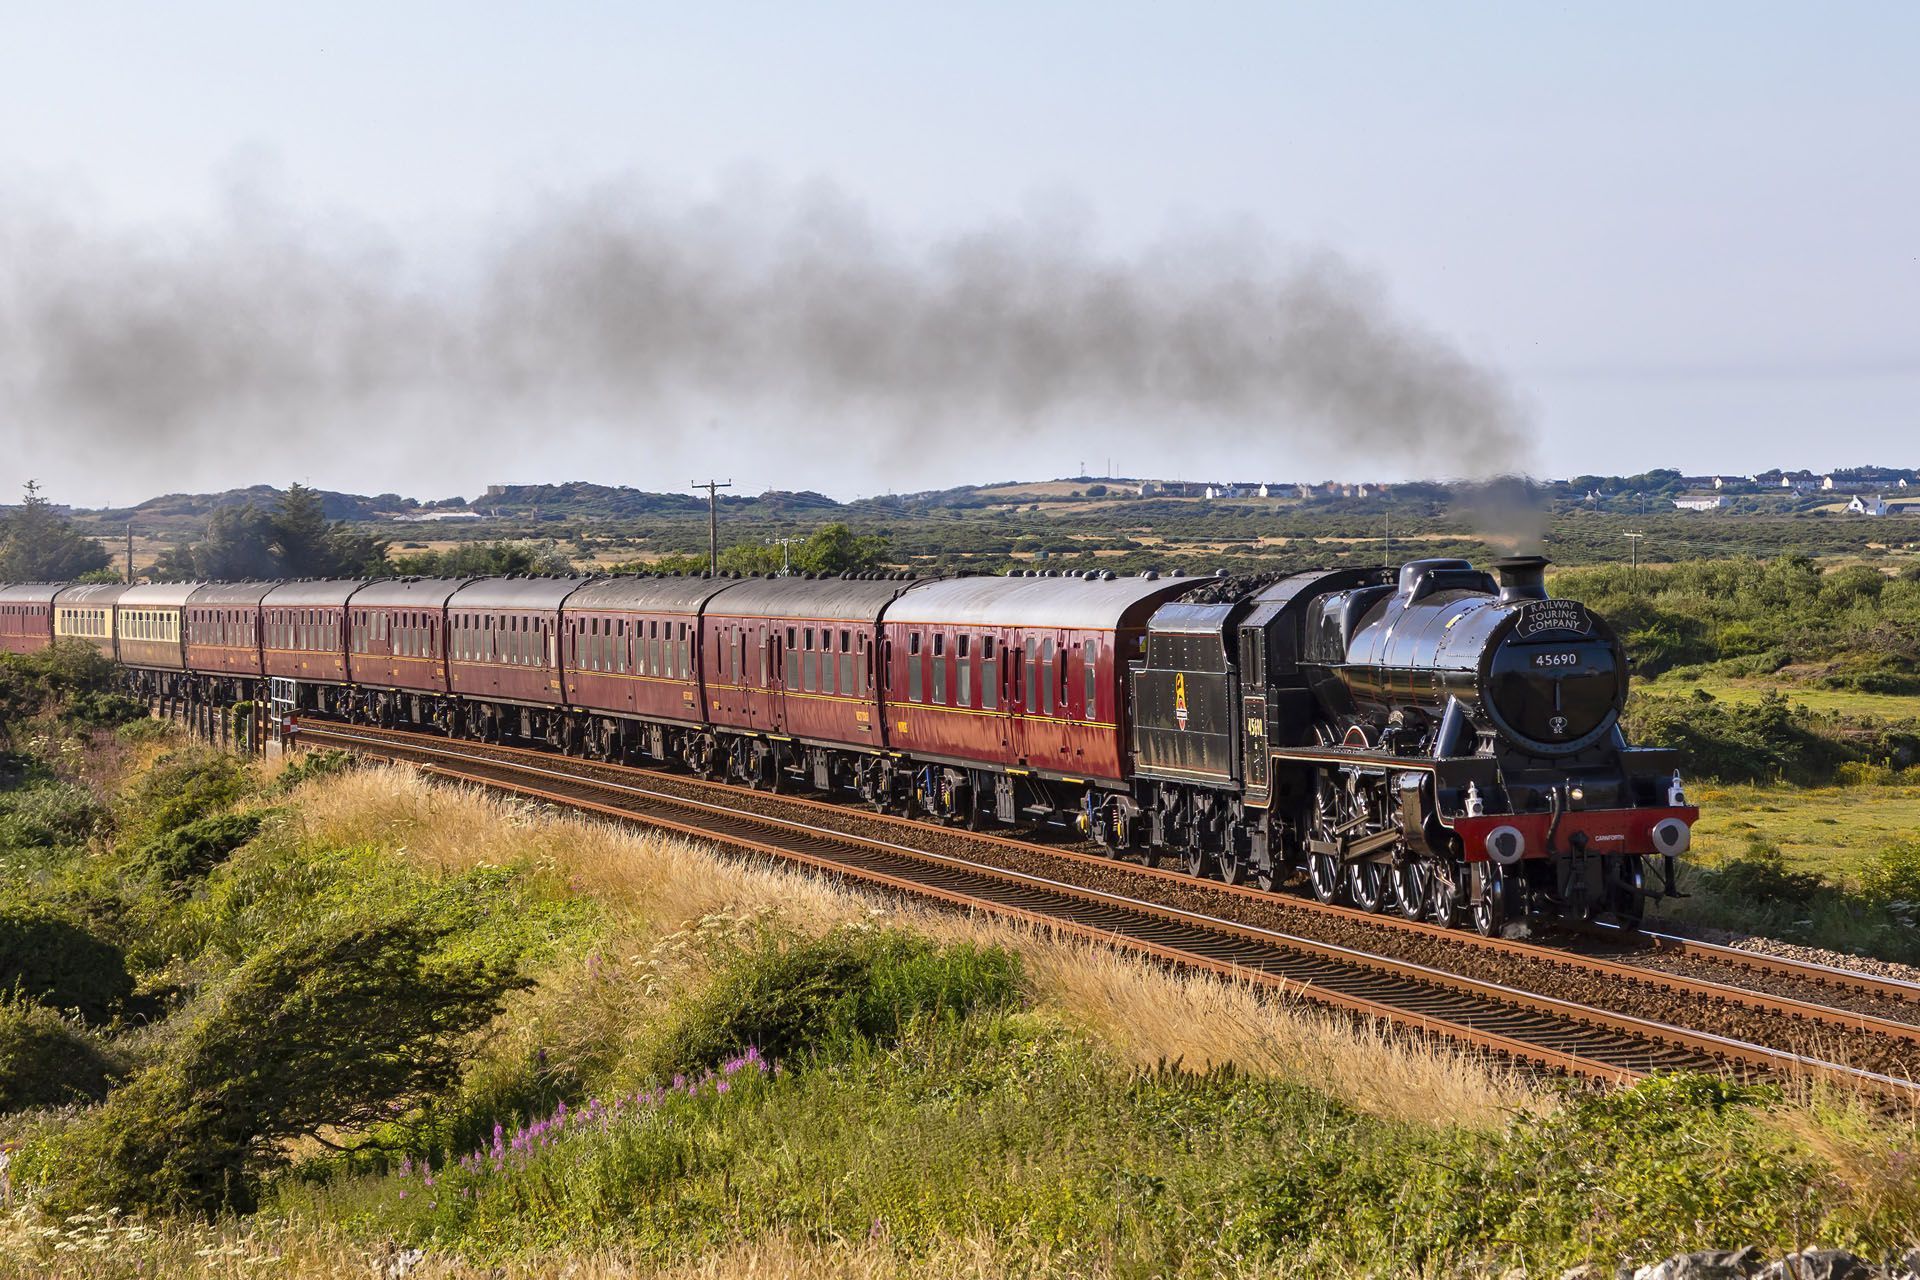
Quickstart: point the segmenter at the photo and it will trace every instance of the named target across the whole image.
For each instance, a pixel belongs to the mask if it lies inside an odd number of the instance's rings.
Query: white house
[[[1677,510],[1708,511],[1722,509],[1726,504],[1727,498],[1717,495],[1688,495],[1674,498],[1672,503]]]
[[[1870,498],[1857,495],[1849,501],[1846,509],[1851,513],[1872,516],[1886,516],[1890,509],[1883,497],[1876,495]]]

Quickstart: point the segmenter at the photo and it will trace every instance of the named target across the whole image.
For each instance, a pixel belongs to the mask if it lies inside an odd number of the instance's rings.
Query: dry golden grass
[[[534,1280],[550,1276],[578,1280],[873,1280],[906,1274],[930,1280],[988,1280],[1011,1273],[1007,1252],[990,1239],[945,1240],[908,1258],[884,1240],[815,1243],[781,1235],[730,1245],[690,1260],[658,1263],[615,1251],[585,1251],[484,1263],[391,1245],[371,1247],[332,1232],[264,1224],[160,1225],[104,1214],[85,1214],[52,1224],[27,1209],[0,1217],[0,1280],[120,1280],[124,1277],[193,1277],[199,1280],[270,1276],[296,1280],[326,1280],[346,1276],[416,1280]],[[1027,1244],[1020,1252],[1019,1272],[1036,1278],[1105,1275],[1108,1269],[1081,1258],[1053,1263],[1045,1252]]]
[[[811,934],[876,916],[937,938],[1006,946],[1025,958],[1040,1006],[1090,1033],[1127,1061],[1142,1065],[1179,1059],[1196,1069],[1229,1061],[1244,1070],[1310,1082],[1367,1112],[1393,1119],[1497,1128],[1514,1110],[1542,1104],[1521,1075],[1446,1047],[1412,1041],[1323,1012],[1302,999],[1271,997],[1248,984],[1168,971],[1112,949],[1067,940],[990,916],[966,916],[905,905],[772,863],[723,856],[697,842],[569,816],[476,789],[438,785],[411,771],[376,767],[309,783],[295,794],[307,833],[318,840],[388,846],[440,872],[528,859],[551,868],[570,888],[603,904],[619,923],[609,953],[572,961],[544,978],[510,1013],[507,1050],[521,1039],[585,1059],[619,1052],[615,1041],[654,1005],[654,984],[673,978],[675,944],[704,932],[736,928],[774,914],[787,926]]]
[[[1177,1060],[1195,1068],[1230,1063],[1245,1071],[1310,1083],[1369,1113],[1403,1121],[1499,1128],[1515,1110],[1543,1108],[1547,1100],[1520,1074],[1443,1045],[1411,1041],[1380,1025],[1358,1025],[1294,997],[1277,998],[1250,983],[1167,971],[1109,949],[1031,938],[1014,944],[1022,953],[1042,1000],[1140,1066]]]

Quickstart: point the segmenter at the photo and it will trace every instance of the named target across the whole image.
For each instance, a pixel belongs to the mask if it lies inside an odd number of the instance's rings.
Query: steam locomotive
[[[1113,856],[1178,857],[1192,874],[1274,888],[1298,873],[1318,898],[1496,934],[1526,917],[1593,917],[1635,927],[1647,901],[1673,891],[1674,859],[1687,850],[1697,810],[1685,803],[1674,751],[1628,746],[1620,729],[1627,667],[1606,621],[1544,590],[1544,559],[1498,560],[1491,575],[1462,560],[1418,559],[1398,569],[1317,570],[1271,580],[1089,573],[917,579],[907,575],[435,579],[0,587],[0,650],[30,652],[63,637],[93,645],[125,666],[130,690],[161,705],[192,707],[268,700],[284,724],[304,715],[539,745],[599,760],[668,762],[756,787],[855,794],[878,809],[976,828],[1075,828]]]

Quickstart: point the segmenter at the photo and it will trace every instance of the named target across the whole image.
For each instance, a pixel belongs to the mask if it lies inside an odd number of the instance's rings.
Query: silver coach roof
[[[342,607],[351,595],[375,580],[365,579],[314,579],[283,582],[274,585],[262,602],[262,606],[268,608],[287,608]]]
[[[458,590],[448,602],[448,609],[557,610],[562,602],[590,580],[584,577],[534,577],[524,578],[502,577],[475,580]]]
[[[143,588],[133,588],[120,584],[85,584],[65,588],[59,591],[55,603],[60,607],[98,607],[118,602],[125,604],[133,592]]]
[[[720,591],[735,585],[734,580],[697,577],[618,576],[597,578],[580,587],[567,601],[567,610],[694,612]]]
[[[350,603],[354,607],[442,608],[451,595],[474,580],[470,578],[402,578],[377,580],[368,584],[353,596]]]
[[[759,618],[788,618],[876,622],[885,605],[912,585],[910,580],[898,579],[821,578],[786,577],[765,579],[746,579],[725,583],[706,608],[709,616]]]
[[[0,584],[0,604],[39,604],[50,603],[57,594],[67,588],[67,584],[59,583]]]
[[[888,612],[888,623],[981,627],[1010,626],[1116,630],[1138,607],[1154,605],[1212,579],[1197,577],[1117,577],[1111,580],[1070,577],[983,576],[932,581],[913,586]]]
[[[126,588],[125,593],[119,600],[123,608],[173,608],[184,607],[191,595],[208,584],[196,582],[144,584]]]
[[[192,607],[224,607],[236,605],[257,606],[263,597],[275,588],[277,584],[270,581],[247,581],[231,583],[212,583],[204,585],[192,593],[187,602]]]

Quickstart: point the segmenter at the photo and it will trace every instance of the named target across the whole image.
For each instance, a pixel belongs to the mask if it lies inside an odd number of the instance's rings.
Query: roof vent
[[[1100,577],[1100,581],[1114,581],[1116,577],[1115,573],[1111,570],[1106,570],[1101,572]]]
[[[1148,581],[1157,581],[1160,575],[1158,571],[1153,569],[1149,569],[1142,572],[1141,577]]]

